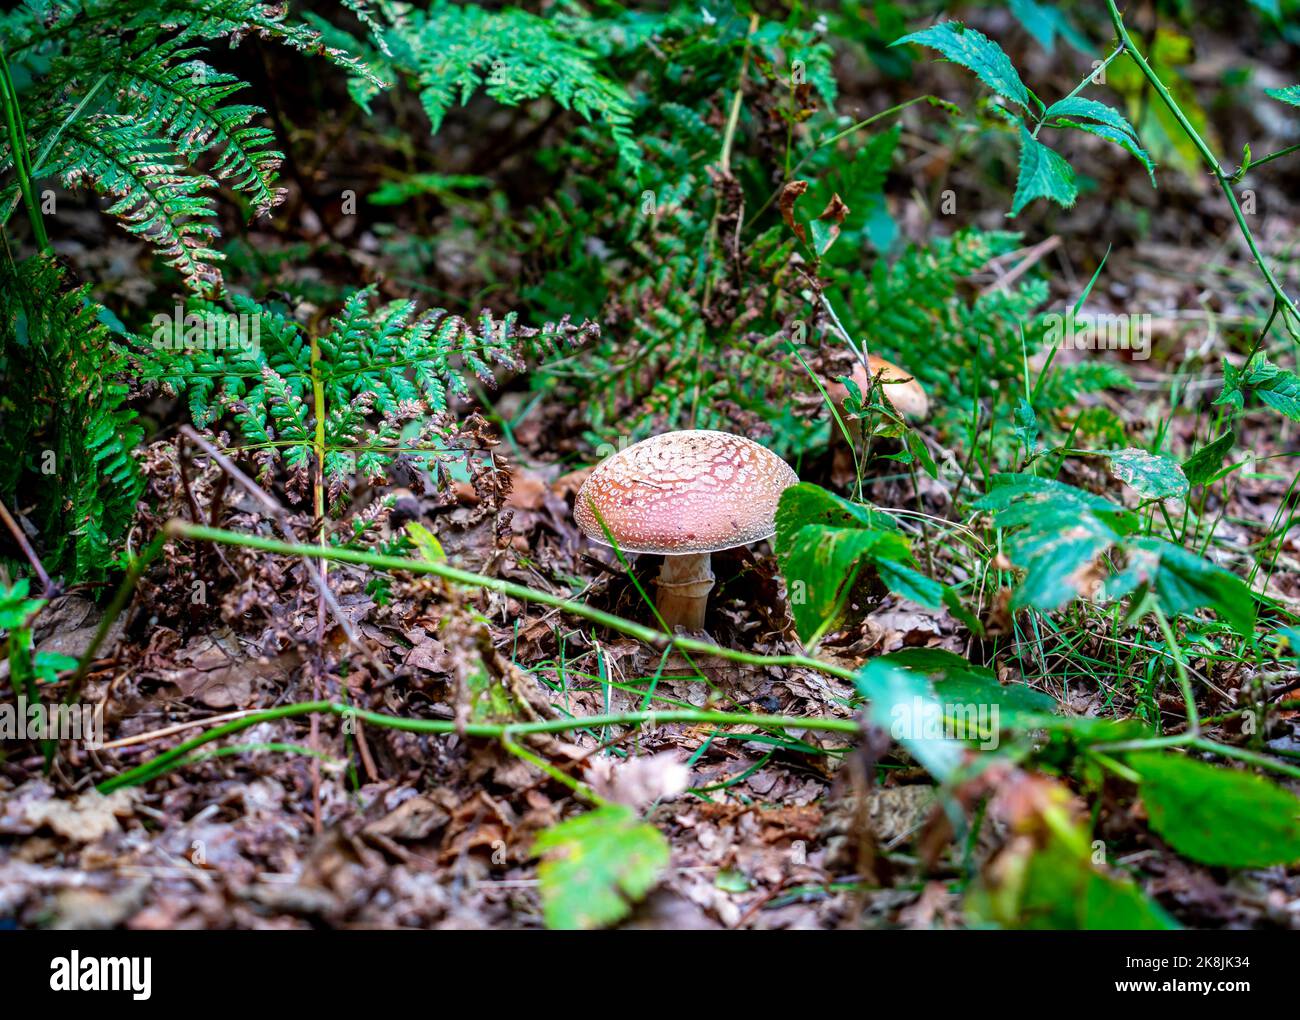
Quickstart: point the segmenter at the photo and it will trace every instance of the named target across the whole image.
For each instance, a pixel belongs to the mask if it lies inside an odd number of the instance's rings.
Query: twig
[[[979,296],[983,297],[1010,286],[1038,262],[1060,246],[1062,242],[1059,235],[1054,235],[1028,249],[1024,257],[1016,266],[981,290]]]
[[[42,584],[43,593],[47,598],[53,595],[55,589],[48,574],[20,526],[10,513],[4,503],[0,500],[0,518],[10,532]]]
[[[231,477],[251,495],[259,501],[277,521],[289,540],[296,543],[298,539],[285,508],[191,426],[184,425],[179,429],[183,435],[202,449]],[[383,679],[391,679],[391,672],[360,639],[327,585],[324,585],[318,572],[311,569],[310,565],[304,565],[307,574],[351,645],[359,651]]]
[[[256,709],[245,709],[206,718],[179,723],[159,729],[107,742],[100,746],[100,750],[113,750],[148,742],[188,730],[212,724],[218,724],[250,715],[260,711]]]

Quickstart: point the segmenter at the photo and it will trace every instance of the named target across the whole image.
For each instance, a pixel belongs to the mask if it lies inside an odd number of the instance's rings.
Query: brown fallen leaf
[[[92,843],[110,834],[120,832],[118,817],[130,817],[133,812],[133,803],[138,795],[135,789],[121,789],[106,796],[92,790],[70,800],[56,799],[28,802],[25,806],[25,820],[35,828],[47,826],[59,835],[80,844]]]

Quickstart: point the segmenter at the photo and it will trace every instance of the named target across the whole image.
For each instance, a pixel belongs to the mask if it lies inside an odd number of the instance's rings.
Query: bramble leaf
[[[1130,448],[1113,451],[1099,451],[1099,455],[1108,459],[1112,475],[1132,488],[1144,499],[1157,499],[1184,497],[1189,489],[1189,482],[1178,463],[1167,455],[1150,453],[1141,449]]]
[[[1300,421],[1300,376],[1270,362],[1265,354],[1259,353],[1243,368],[1237,368],[1229,363],[1224,363],[1224,389],[1214,403],[1232,407],[1241,411],[1244,407],[1244,390],[1248,388],[1254,391],[1262,402],[1295,421]]]
[[[1117,597],[1130,592],[1152,591],[1163,611],[1170,615],[1191,615],[1199,608],[1211,608],[1240,635],[1250,635],[1255,624],[1255,602],[1248,586],[1233,573],[1181,547],[1157,538],[1137,538],[1125,544],[1129,555],[1128,565],[1109,582],[1110,594]]]
[[[809,641],[835,623],[865,564],[875,568],[882,583],[899,595],[934,609],[943,605],[977,631],[980,627],[950,588],[915,570],[909,542],[889,515],[871,507],[850,502],[813,484],[799,483],[783,492],[776,517],[775,550],[789,590],[789,601],[797,632],[804,641]]]
[[[1021,143],[1020,169],[1010,217],[1017,216],[1033,199],[1046,198],[1064,207],[1071,207],[1077,198],[1078,188],[1073,170],[1065,159],[1032,136],[1030,132],[1022,125],[1020,129]]]
[[[1275,784],[1250,772],[1211,765],[1178,753],[1146,752],[1128,756],[1128,762],[1142,776],[1138,787],[1152,828],[1181,854],[1205,864],[1232,867],[1263,867],[1300,862],[1300,799]]]
[[[656,884],[660,872],[669,863],[670,851],[665,837],[653,826],[641,820],[632,808],[619,804],[607,804],[544,830],[538,837],[533,850],[545,857],[538,870],[545,922],[551,929],[590,929],[617,922],[631,910],[631,903],[644,897]]]
[[[1265,89],[1266,94],[1275,99],[1281,102],[1300,107],[1300,85],[1295,85],[1282,88],[1275,88]]]
[[[1183,471],[1191,487],[1206,484],[1216,479],[1224,461],[1235,440],[1235,433],[1231,430],[1197,450],[1182,463]]]
[[[948,59],[974,72],[981,81],[997,93],[1028,110],[1031,101],[1038,102],[1024,84],[1010,59],[998,45],[977,30],[969,28],[957,21],[946,21],[898,39],[892,45],[896,46],[911,43],[935,49]]]

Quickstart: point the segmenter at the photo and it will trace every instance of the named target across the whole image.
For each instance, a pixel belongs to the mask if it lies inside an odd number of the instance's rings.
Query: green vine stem
[[[152,779],[188,761],[190,754],[203,745],[268,721],[314,714],[331,714],[360,721],[377,727],[413,732],[447,735],[457,733],[472,737],[502,741],[514,753],[520,752],[514,738],[535,734],[550,734],[606,726],[637,726],[667,723],[814,730],[854,735],[861,731],[858,720],[820,717],[800,717],[694,710],[674,710],[618,713],[510,724],[469,723],[463,725],[451,720],[413,719],[360,709],[352,705],[322,700],[290,704],[251,714],[215,727],[140,765],[101,783],[96,789],[105,794]],[[551,774],[543,762],[539,767]]]
[[[1293,336],[1300,327],[1300,309],[1281,286],[1264,258],[1232,188],[1233,176],[1224,171],[1218,159],[1200,135],[1134,43],[1125,26],[1115,0],[1106,0],[1121,48],[1128,54],[1171,113],[1223,190],[1238,226],[1260,271],[1273,293],[1276,301],[1291,315],[1287,325]]]
[[[382,570],[434,575],[464,586],[492,591],[525,601],[544,604],[636,638],[658,649],[674,648],[681,651],[713,656],[750,665],[794,667],[812,669],[853,683],[856,671],[809,656],[796,654],[764,655],[734,649],[682,635],[671,635],[574,601],[508,581],[454,568],[446,563],[382,555],[358,550],[292,544],[258,536],[172,520],[167,524],[167,533],[172,537],[240,546],[288,556],[311,557],[378,568]]]
[[[5,125],[9,138],[12,160],[22,198],[27,210],[35,241],[41,251],[50,251],[50,244],[34,189],[31,174],[32,170],[18,98],[5,54],[0,50],[0,103],[3,107]]]
[[[293,544],[253,535],[171,520],[165,529],[171,537],[246,547],[282,555],[323,558],[390,571],[431,574],[460,585],[498,592],[518,599],[548,605],[638,639],[659,650],[673,648],[757,666],[780,666],[812,669],[853,683],[855,671],[805,655],[759,655],[680,635],[671,635],[585,605],[501,579],[483,576],[439,562],[387,556],[362,551]],[[856,735],[860,723],[850,719],[778,716],[683,710],[628,713],[508,725],[470,724],[459,730],[454,722],[439,720],[415,720],[362,711],[350,706],[322,701],[285,706],[229,722],[100,786],[104,792],[148,777],[158,768],[206,742],[266,720],[314,712],[349,713],[376,726],[436,733],[462,732],[468,735],[500,740],[533,733],[552,733],[592,727],[663,722],[812,729]],[[1175,654],[1175,663],[1184,695],[1189,699],[1189,722],[1193,727],[1178,735],[1099,744],[1094,749],[1100,753],[1186,746],[1300,778],[1300,769],[1262,754],[1202,738],[1185,663]]]

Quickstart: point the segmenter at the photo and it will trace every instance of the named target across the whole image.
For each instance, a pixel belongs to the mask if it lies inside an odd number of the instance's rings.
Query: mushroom
[[[874,355],[868,355],[869,374],[860,361],[855,361],[852,368],[851,377],[863,396],[867,394],[871,379],[877,379],[890,403],[908,420],[923,420],[928,414],[929,407],[927,395],[915,378],[894,364]],[[842,417],[846,414],[844,405],[849,395],[847,387],[838,382],[831,382],[826,386],[827,392]],[[847,423],[856,440],[860,427],[853,418]]]
[[[748,438],[712,430],[689,430],[661,434],[628,447],[600,463],[576,494],[575,523],[596,543],[611,545],[600,523],[624,552],[662,554],[664,558],[657,582],[657,607],[671,634],[678,626],[692,632],[703,631],[708,596],[715,583],[709,562],[712,553],[760,541],[774,535],[776,510],[782,491],[799,481],[794,471],[776,455]]]

